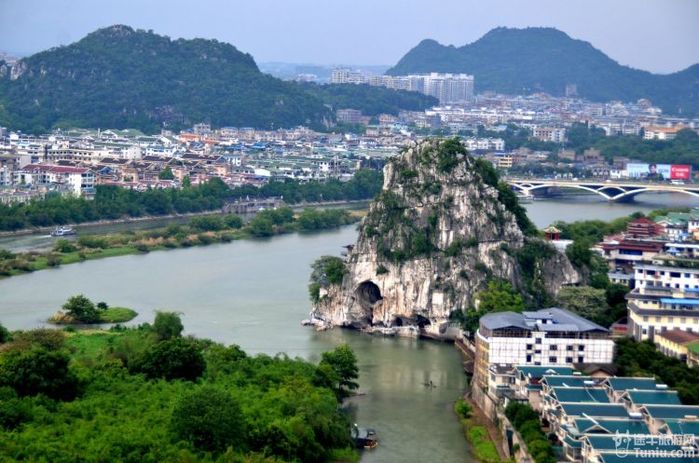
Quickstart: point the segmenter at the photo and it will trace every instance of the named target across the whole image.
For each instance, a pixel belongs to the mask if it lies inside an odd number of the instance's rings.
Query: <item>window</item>
[[[585,350],[585,346],[583,345],[579,345],[578,347],[578,351],[583,351]]]
[[[549,362],[552,363],[556,363],[557,361],[557,357],[555,356],[550,356],[549,358]]]
[[[573,357],[566,357],[566,363],[573,363]]]
[[[549,346],[551,351],[552,349],[553,351],[557,350],[558,346],[556,345],[551,345]]]
[[[566,348],[567,351],[573,351],[574,348],[573,345],[567,345]]]
[[[528,354],[530,355],[526,355],[526,362],[528,362],[528,363],[532,361],[532,355]]]
[[[536,338],[535,341],[536,344],[540,344],[542,343],[542,339],[540,338]]]
[[[578,356],[578,362],[576,363],[584,363],[584,357],[582,356]]]
[[[533,349],[533,345],[531,344],[527,344],[526,347],[527,350],[529,350]]]
[[[541,350],[537,349],[536,351],[535,349],[535,354],[541,354]]]

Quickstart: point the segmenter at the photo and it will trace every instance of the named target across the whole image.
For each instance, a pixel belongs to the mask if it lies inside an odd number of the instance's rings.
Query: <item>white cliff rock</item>
[[[311,323],[324,327],[343,326],[379,333],[412,336],[451,337],[448,320],[451,312],[473,306],[475,296],[491,278],[505,279],[524,291],[540,288],[553,296],[563,284],[578,283],[579,277],[565,256],[540,242],[537,247],[546,249],[547,259],[535,261],[525,272],[517,259],[518,251],[531,241],[522,230],[531,230],[531,225],[516,200],[496,188],[497,180],[491,167],[466,155],[463,146],[453,140],[428,140],[410,148],[387,164],[384,170],[383,191],[370,206],[369,212],[362,222],[357,243],[349,252],[345,262],[346,272],[341,284],[324,286],[311,314]],[[541,284],[532,284],[532,278]]]

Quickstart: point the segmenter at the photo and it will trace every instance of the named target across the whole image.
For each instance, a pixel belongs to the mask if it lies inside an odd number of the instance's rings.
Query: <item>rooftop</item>
[[[481,326],[491,330],[503,329],[512,327],[530,331],[550,331],[573,332],[589,332],[593,331],[602,332],[608,332],[607,329],[573,313],[564,309],[552,307],[553,308],[543,309],[536,311],[526,311],[522,313],[508,312],[501,312],[488,314],[480,318]]]

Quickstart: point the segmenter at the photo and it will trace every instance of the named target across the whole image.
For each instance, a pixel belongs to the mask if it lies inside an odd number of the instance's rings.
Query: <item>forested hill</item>
[[[54,127],[88,127],[137,128],[147,132],[157,132],[162,126],[177,129],[203,121],[216,126],[248,126],[265,129],[303,125],[319,127],[332,121],[333,113],[325,103],[333,104],[332,92],[313,92],[295,83],[283,81],[260,72],[252,57],[227,43],[204,39],[178,40],[121,25],[117,25],[94,31],[76,43],[41,52],[22,60],[13,68],[0,61],[0,125],[32,132],[42,132]],[[395,112],[405,102],[395,91],[396,98],[376,109],[380,112]],[[373,98],[374,89],[366,89],[361,96],[365,100]],[[420,98],[418,106],[427,107],[431,102]],[[415,109],[412,99],[407,109]]]
[[[587,42],[573,39],[563,32],[552,28],[495,28],[475,42],[459,47],[441,45],[433,40],[424,40],[404,56],[387,74],[395,75],[430,72],[462,72],[474,74],[476,91],[490,90],[510,94],[524,94],[542,91],[554,95],[564,95],[566,84],[576,84],[579,95],[594,101],[607,101],[612,100],[635,101],[641,98],[648,98],[666,112],[676,114],[699,114],[699,63],[682,71],[667,75],[659,75],[621,65]]]

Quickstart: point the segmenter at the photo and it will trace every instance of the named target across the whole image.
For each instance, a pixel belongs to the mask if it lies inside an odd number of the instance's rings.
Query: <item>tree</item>
[[[182,188],[188,189],[186,188],[191,188],[191,180],[188,174],[183,177],[182,184]]]
[[[339,400],[348,397],[352,391],[358,389],[359,385],[355,380],[359,377],[356,356],[348,344],[342,344],[331,351],[323,353],[319,368],[324,369],[326,374],[332,372],[329,378],[333,384],[333,388]]]
[[[479,311],[485,313],[508,311],[521,312],[524,308],[524,301],[522,297],[512,286],[508,281],[498,279],[489,281],[487,289],[478,293],[477,298],[479,302],[478,307]]]
[[[42,347],[36,346],[29,349],[13,349],[3,354],[0,364],[0,386],[8,386],[13,388],[19,396],[33,396],[39,394],[44,394],[50,398],[64,400],[71,400],[77,395],[78,387],[78,380],[69,367],[70,358],[64,350],[48,350]]]
[[[97,323],[100,319],[99,313],[94,304],[88,298],[81,294],[69,298],[62,308],[77,321],[84,323]]]
[[[257,237],[268,237],[274,235],[274,225],[273,221],[269,217],[258,214],[250,221],[249,225],[249,229],[252,236]]]
[[[153,329],[156,335],[159,340],[168,340],[168,339],[180,337],[184,328],[179,314],[172,312],[157,311],[153,325]]]
[[[1,324],[0,325],[0,344],[6,343],[7,342],[11,340],[11,335],[8,329]]]
[[[197,389],[179,399],[172,413],[171,428],[177,437],[190,442],[199,449],[209,451],[224,451],[228,446],[238,450],[245,440],[245,418],[238,401],[227,392],[211,386],[204,386]]]
[[[165,168],[158,175],[159,179],[166,180],[172,180],[175,178],[174,173],[173,173],[171,168],[169,166]]]
[[[193,381],[200,377],[203,373],[205,368],[205,361],[200,348],[194,341],[181,338],[174,338],[152,344],[128,366],[132,372],[145,374],[150,379],[162,378],[168,380],[181,379]]]
[[[607,326],[615,320],[609,320],[609,308],[607,301],[605,290],[586,286],[575,287],[569,286],[565,286],[560,289],[557,297],[557,301],[560,306],[574,313],[597,323]]]

